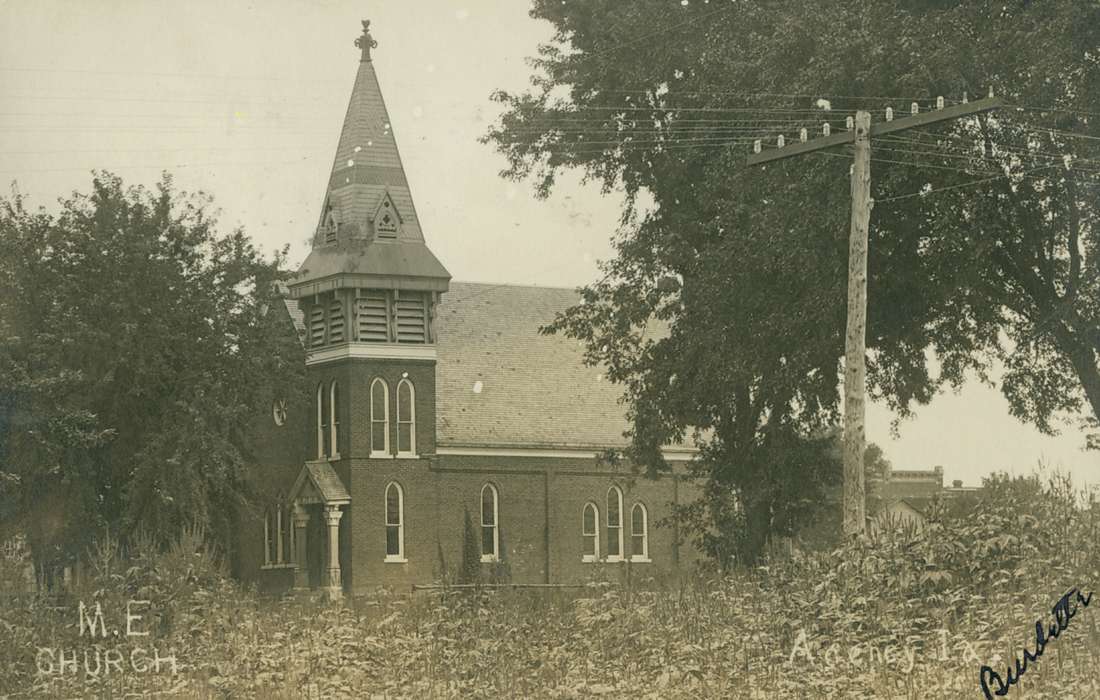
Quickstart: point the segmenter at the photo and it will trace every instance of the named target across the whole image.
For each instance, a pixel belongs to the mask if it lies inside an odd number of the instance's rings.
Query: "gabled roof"
[[[332,505],[350,502],[350,495],[342,481],[329,462],[325,461],[308,461],[304,465],[291,490],[289,497],[290,501],[306,502],[317,501]]]

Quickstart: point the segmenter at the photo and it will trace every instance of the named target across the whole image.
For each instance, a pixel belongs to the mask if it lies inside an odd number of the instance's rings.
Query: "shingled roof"
[[[621,399],[622,387],[608,382],[601,368],[584,366],[581,344],[562,335],[539,335],[539,327],[552,321],[557,313],[578,302],[580,296],[572,289],[503,285],[492,285],[455,282],[443,297],[438,310],[437,413],[437,439],[440,446],[607,447],[625,445],[623,433],[627,426]]]
[[[452,282],[449,292],[442,296],[437,315],[437,441],[440,446],[603,448],[624,446],[627,423],[621,399],[623,388],[608,381],[600,367],[585,367],[581,343],[559,335],[540,335],[538,329],[580,299],[573,289]],[[295,301],[287,299],[287,306],[297,327],[302,327],[302,316]]]

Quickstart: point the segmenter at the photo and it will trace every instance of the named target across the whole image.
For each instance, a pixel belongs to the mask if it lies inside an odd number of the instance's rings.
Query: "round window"
[[[277,399],[273,402],[272,409],[272,414],[274,422],[278,426],[282,426],[286,423],[287,415],[286,401],[282,399]]]

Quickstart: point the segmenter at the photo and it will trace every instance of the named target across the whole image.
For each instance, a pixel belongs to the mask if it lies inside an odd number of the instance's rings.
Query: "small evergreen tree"
[[[473,527],[468,508],[464,508],[463,548],[462,565],[459,582],[465,584],[480,583],[481,576],[480,545],[478,534]]]

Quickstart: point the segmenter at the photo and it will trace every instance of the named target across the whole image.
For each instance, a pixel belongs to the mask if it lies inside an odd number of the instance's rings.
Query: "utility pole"
[[[871,114],[865,111],[857,111],[855,119],[854,162],[850,177],[851,195],[851,216],[847,294],[847,315],[845,347],[843,458],[843,532],[850,536],[864,532],[866,502],[864,461],[865,445],[865,361],[867,294],[867,255],[870,215],[873,204],[870,194],[870,140]]]
[[[917,102],[911,104],[911,116],[894,121],[892,108],[885,109],[886,121],[872,124],[870,112],[857,111],[854,121],[849,117],[848,130],[831,135],[828,123],[823,127],[823,137],[810,141],[804,128],[799,143],[786,147],[781,135],[777,149],[762,152],[760,140],[746,162],[751,166],[846,144],[853,144],[854,161],[851,171],[851,223],[849,241],[844,389],[845,393],[845,410],[843,440],[843,532],[848,537],[860,536],[866,531],[864,469],[865,435],[865,374],[868,238],[870,214],[873,203],[870,194],[871,137],[887,134],[989,111],[1001,106],[1001,101],[991,93],[988,98],[968,103],[965,97],[961,104],[946,108],[942,97],[937,97],[936,110],[921,114]]]

